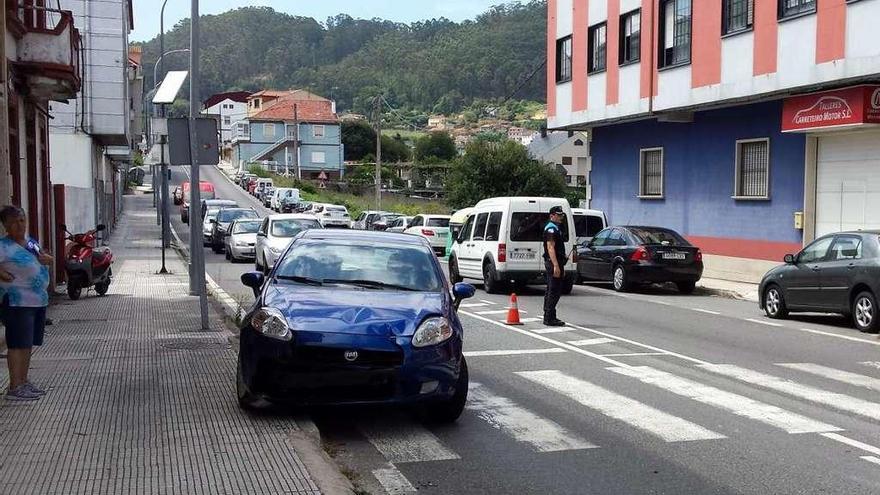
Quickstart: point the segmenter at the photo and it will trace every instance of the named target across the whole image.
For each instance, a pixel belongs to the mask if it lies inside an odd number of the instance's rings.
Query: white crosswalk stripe
[[[557,392],[589,408],[670,442],[704,440],[725,438],[725,436],[683,419],[664,412],[625,396],[616,393],[594,384],[565,374],[557,370],[515,372],[516,374]]]
[[[594,338],[581,340],[569,341],[567,343],[572,345],[579,346],[586,346],[597,345],[616,342],[614,339],[603,337],[598,338]]]
[[[474,302],[470,303],[461,303],[460,306],[462,308],[471,308],[486,307],[491,305],[489,303],[481,302]]]
[[[395,466],[391,465],[390,467],[373,470],[372,473],[385,490],[388,495],[400,495],[417,493],[417,490],[409,481]]]
[[[865,366],[876,368],[880,369],[880,361],[867,361],[859,363]]]
[[[475,314],[482,315],[495,315],[506,314],[510,311],[506,309],[502,310],[493,310],[479,311],[475,311]],[[521,310],[520,309],[520,313],[525,313],[525,311]]]
[[[375,448],[391,463],[434,461],[458,459],[461,457],[443,445],[437,437],[419,425],[408,423],[404,420],[398,421],[390,420],[386,422],[376,422],[359,426],[361,431]]]
[[[840,370],[811,363],[780,363],[776,365],[812,374],[833,380],[877,391],[880,391],[880,379],[846,371]]]
[[[836,409],[849,412],[870,418],[880,420],[880,403],[872,402],[843,394],[831,392],[818,388],[800,384],[792,381],[733,365],[721,364],[705,364],[698,367],[715,373],[755,385],[787,394],[809,401],[826,405]]]
[[[608,368],[613,372],[623,375],[633,377],[645,383],[656,386],[678,395],[731,412],[736,415],[752,419],[783,430],[789,433],[804,433],[842,431],[841,429],[774,406],[754,400],[744,396],[729,392],[688,379],[676,376],[666,372],[645,366],[629,368]]]
[[[474,411],[482,420],[510,435],[518,441],[530,444],[537,452],[549,452],[595,448],[598,447],[586,441],[554,422],[539,416],[506,398],[495,395],[490,390],[478,383],[471,382],[468,397],[467,409]]]
[[[570,327],[550,327],[548,328],[544,328],[532,330],[533,333],[542,335],[547,334],[562,333],[569,332],[573,332],[577,330]]]

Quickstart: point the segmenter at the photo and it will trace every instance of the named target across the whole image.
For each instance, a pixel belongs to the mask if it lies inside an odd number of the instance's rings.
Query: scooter
[[[112,268],[113,254],[109,247],[96,247],[97,233],[106,229],[106,225],[100,224],[94,229],[85,233],[75,234],[68,231],[66,225],[61,224],[61,228],[68,234],[67,239],[70,243],[67,250],[65,268],[67,283],[67,291],[71,300],[79,299],[83,289],[94,287],[96,293],[100,296],[106,295],[112,280]]]

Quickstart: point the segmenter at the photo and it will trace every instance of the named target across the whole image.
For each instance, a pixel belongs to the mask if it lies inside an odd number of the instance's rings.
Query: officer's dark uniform
[[[543,319],[545,324],[560,323],[556,314],[556,306],[561,296],[563,281],[564,283],[564,267],[567,261],[565,246],[560,227],[551,221],[548,222],[544,228],[543,238],[545,271],[546,275],[546,288],[544,302],[544,315]],[[547,250],[547,241],[554,241],[556,258],[560,268],[563,272],[559,278],[553,277],[554,269]],[[562,214],[561,208],[555,206],[550,212]]]

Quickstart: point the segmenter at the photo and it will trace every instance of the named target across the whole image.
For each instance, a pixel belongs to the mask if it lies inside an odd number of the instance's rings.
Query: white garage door
[[[871,132],[824,136],[819,138],[817,171],[816,232],[817,237],[829,233],[848,230],[869,229],[880,229],[880,130]]]

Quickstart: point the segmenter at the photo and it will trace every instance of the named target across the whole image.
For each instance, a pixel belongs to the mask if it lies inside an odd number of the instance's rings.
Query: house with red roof
[[[234,123],[231,134],[231,142],[234,160],[242,167],[252,163],[260,163],[280,171],[289,173],[303,179],[317,179],[323,174],[331,179],[340,179],[344,172],[341,128],[333,101],[303,90],[284,91],[260,91],[247,97],[247,117]]]

